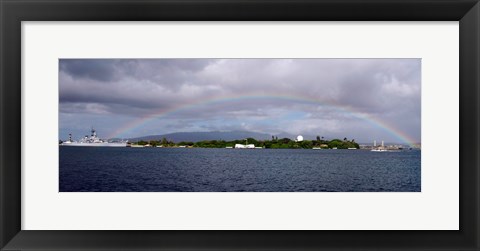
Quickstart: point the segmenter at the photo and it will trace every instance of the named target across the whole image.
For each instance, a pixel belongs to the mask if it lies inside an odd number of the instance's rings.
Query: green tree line
[[[169,147],[176,147],[183,146],[187,147],[210,148],[220,148],[233,147],[237,144],[253,144],[257,147],[276,149],[309,149],[316,147],[326,149],[333,149],[331,148],[343,149],[354,148],[359,149],[359,145],[353,139],[349,141],[346,137],[342,140],[338,139],[329,140],[325,140],[321,137],[317,136],[317,140],[305,140],[297,142],[288,138],[283,138],[279,139],[272,136],[272,140],[257,140],[253,138],[249,138],[240,140],[227,141],[223,140],[208,140],[196,142],[192,142],[184,141],[176,143],[165,138],[159,140],[143,141],[134,142],[134,144],[141,145],[150,145],[154,147],[158,146]]]

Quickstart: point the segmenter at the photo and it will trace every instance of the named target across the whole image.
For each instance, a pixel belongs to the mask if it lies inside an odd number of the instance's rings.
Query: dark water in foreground
[[[233,149],[139,148],[76,147],[60,147],[60,192],[89,191],[116,192],[171,192],[218,192],[222,191],[231,192],[249,191],[254,192],[294,192],[371,191],[381,192],[386,191],[420,191],[421,185],[420,151],[415,150],[398,152],[373,152],[362,150],[260,149]]]

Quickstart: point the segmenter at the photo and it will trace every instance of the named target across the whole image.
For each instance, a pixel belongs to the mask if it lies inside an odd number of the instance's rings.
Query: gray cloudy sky
[[[66,139],[69,132],[77,139],[86,134],[92,126],[97,129],[99,136],[124,138],[175,132],[245,130],[273,134],[287,133],[295,135],[320,135],[326,138],[352,138],[359,142],[379,141],[398,142],[409,140],[420,142],[421,111],[421,59],[415,59],[61,59],[59,63],[60,119],[60,139]]]

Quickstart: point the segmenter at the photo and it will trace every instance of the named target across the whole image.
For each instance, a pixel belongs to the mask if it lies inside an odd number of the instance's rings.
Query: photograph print
[[[297,58],[253,58],[249,59],[195,58],[119,59],[81,59],[63,58],[59,61],[59,192],[421,192],[421,58]]]

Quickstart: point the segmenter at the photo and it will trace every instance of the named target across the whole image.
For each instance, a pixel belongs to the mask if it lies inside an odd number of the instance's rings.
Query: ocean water
[[[324,150],[302,149],[215,149],[193,148],[125,148],[93,147],[59,147],[59,188],[60,192],[421,192],[421,150],[411,150],[395,152],[373,152],[366,150]]]

